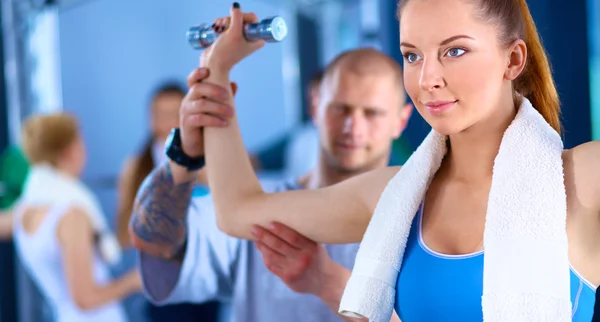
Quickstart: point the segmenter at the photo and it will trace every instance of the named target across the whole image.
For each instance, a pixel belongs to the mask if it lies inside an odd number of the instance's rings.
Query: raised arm
[[[199,171],[190,171],[172,162],[161,164],[148,176],[139,188],[134,204],[129,225],[129,234],[133,246],[142,252],[155,257],[181,262],[185,250],[186,236],[186,216],[190,203],[194,182],[199,178]],[[228,106],[212,102],[203,105],[204,111],[212,113],[200,119],[192,120],[196,128],[227,125],[226,118],[231,112]],[[205,83],[194,87],[193,91],[196,95],[216,97],[225,90],[213,85]],[[207,77],[210,72],[206,69],[196,69],[188,79],[188,83],[196,83]],[[202,145],[195,145],[197,155],[203,155]],[[235,91],[236,85],[232,83],[230,88]]]
[[[90,310],[101,307],[115,301],[119,301],[130,294],[141,290],[141,280],[137,271],[133,270],[123,277],[105,284],[100,284],[95,281],[93,273],[94,235],[91,223],[85,213],[77,209],[70,209],[60,220],[57,230],[57,234],[62,252],[63,264],[67,281],[71,296],[78,307],[83,310]]]
[[[217,212],[219,227],[228,234],[240,238],[253,239],[251,231],[253,225],[265,225],[273,221],[281,222],[313,240],[328,243],[344,243],[360,241],[369,221],[376,203],[387,182],[399,170],[393,168],[383,169],[351,179],[331,187],[310,191],[296,191],[265,195],[253,170],[240,134],[237,117],[234,115],[230,121],[230,126],[223,128],[208,128],[204,130],[204,140],[209,184]],[[262,41],[249,43],[242,36],[242,23],[257,21],[257,17],[252,14],[242,14],[239,8],[232,8],[232,19],[229,27],[203,55],[201,65],[209,68],[211,72],[209,78],[204,81],[226,88],[229,81],[229,72],[236,63],[262,46]],[[196,95],[191,90],[184,100],[181,111],[182,145],[185,152],[192,154],[199,142],[200,130],[191,124],[194,119],[202,117],[197,111],[197,107],[203,100],[202,96]],[[234,106],[231,99],[227,104]],[[220,19],[222,23],[228,19]]]

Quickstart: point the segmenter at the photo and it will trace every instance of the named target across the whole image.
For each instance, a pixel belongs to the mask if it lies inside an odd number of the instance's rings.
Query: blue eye
[[[451,48],[447,53],[448,56],[453,57],[459,57],[466,53],[466,50],[459,48]]]
[[[409,63],[412,63],[416,61],[421,58],[416,54],[412,53],[408,53],[404,55],[405,60]]]

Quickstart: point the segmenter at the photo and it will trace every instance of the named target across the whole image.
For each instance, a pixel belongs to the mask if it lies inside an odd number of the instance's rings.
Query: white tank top
[[[69,207],[63,205],[52,207],[47,214],[37,231],[32,234],[27,233],[22,226],[21,210],[15,212],[16,218],[14,228],[14,236],[17,253],[25,269],[37,286],[54,312],[56,322],[126,322],[127,320],[124,310],[119,302],[114,302],[93,310],[83,311],[77,307],[71,297],[64,270],[61,251],[57,235],[58,223]],[[110,282],[111,278],[107,265],[100,260],[99,254],[95,252],[93,256],[93,276],[97,284],[101,285]],[[22,211],[25,207],[19,207]]]

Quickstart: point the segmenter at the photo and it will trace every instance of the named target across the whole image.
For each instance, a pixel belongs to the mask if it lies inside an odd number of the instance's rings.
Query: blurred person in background
[[[23,270],[20,264],[15,258],[14,245],[12,240],[13,220],[12,207],[21,194],[29,169],[29,164],[20,145],[9,145],[0,156],[0,263],[4,264],[0,269],[0,297],[3,305],[0,309],[0,321],[17,321],[17,316],[24,321],[34,321],[44,322],[49,310],[42,296],[32,280]],[[27,303],[38,309],[34,311],[19,308],[20,299],[26,299]],[[19,295],[15,296],[18,288]]]
[[[23,186],[29,170],[29,165],[22,149],[17,146],[10,146],[4,150],[0,156],[0,240],[6,240],[12,238],[12,213],[11,208],[22,192]]]
[[[310,81],[306,91],[306,99],[309,109],[304,113],[309,119],[257,152],[256,154],[251,156],[251,162],[256,171],[261,171],[280,172],[285,178],[293,178],[307,174],[317,165],[319,157],[319,137],[318,130],[314,123],[314,117],[312,114],[318,105],[319,93],[323,76],[322,70],[315,73]],[[393,141],[388,166],[402,165],[406,161],[413,151],[406,140],[401,137]]]
[[[14,237],[18,256],[27,272],[36,284],[54,312],[55,322],[106,322],[126,322],[127,318],[120,302],[127,295],[141,291],[140,277],[136,270],[132,270],[122,277],[113,280],[108,267],[119,260],[120,248],[114,235],[110,232],[97,199],[79,179],[86,162],[86,151],[77,120],[73,116],[63,113],[45,115],[33,115],[23,123],[23,145],[26,156],[32,165],[21,196],[14,208]]]
[[[233,302],[234,321],[287,321],[341,321],[336,311],[359,245],[318,245],[286,227],[276,224],[267,230],[256,227],[256,237],[262,240],[258,243],[229,237],[218,229],[211,198],[192,198],[193,181],[199,170],[192,170],[171,160],[155,170],[146,180],[139,191],[130,225],[135,247],[140,250],[140,266],[146,294],[152,301],[161,305],[182,302],[201,302],[217,298],[228,299]],[[264,186],[271,191],[314,189],[332,185],[370,170],[385,167],[388,163],[392,141],[400,136],[411,114],[412,106],[404,104],[405,98],[402,82],[400,65],[390,57],[373,49],[358,49],[340,54],[325,71],[319,102],[314,108],[313,112],[320,139],[318,164],[307,175]],[[205,69],[199,69],[190,74],[188,100],[199,100],[188,106],[205,116],[197,119],[194,127],[211,126],[226,126],[232,111],[226,106],[214,103],[226,90],[202,81],[210,73]],[[298,255],[291,264],[295,266],[293,276],[280,272],[278,259],[271,257],[270,249],[281,252],[281,256]],[[194,154],[184,151],[190,157],[199,158],[203,152],[200,140]],[[192,121],[182,112],[182,126],[190,126]],[[288,269],[290,265],[282,265],[282,269]],[[181,139],[175,136],[173,142]]]
[[[15,145],[7,147],[0,156],[0,210],[6,210],[11,208],[20,195],[29,169],[29,164],[21,148]]]
[[[138,154],[128,158],[120,174],[118,189],[118,204],[116,228],[119,241],[125,251],[121,269],[126,270],[135,267],[136,254],[131,246],[128,226],[136,194],[142,182],[154,169],[165,161],[164,146],[165,141],[172,128],[178,127],[179,121],[179,110],[187,89],[184,86],[174,81],[169,81],[162,84],[152,92],[150,103],[150,133],[149,137]],[[180,304],[163,307],[157,307],[148,302],[142,294],[135,294],[125,300],[124,304],[131,322],[162,322],[175,320],[179,322],[198,321],[198,316],[202,316],[205,322],[215,321],[219,308],[219,302],[214,302],[199,304]],[[195,192],[201,195],[206,193],[206,177],[199,175],[195,185]]]
[[[11,211],[0,211],[0,240],[10,240],[12,237],[13,220],[13,216]]]

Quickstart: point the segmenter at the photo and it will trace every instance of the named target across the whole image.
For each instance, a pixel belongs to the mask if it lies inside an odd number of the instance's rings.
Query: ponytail
[[[128,227],[138,189],[139,189],[145,178],[151,173],[154,168],[155,164],[152,153],[153,145],[153,140],[149,139],[143,148],[139,156],[133,160],[131,166],[124,168],[129,173],[124,173],[121,175],[127,177],[120,189],[122,190],[121,193],[118,211],[116,230],[117,230],[117,237],[122,245],[129,245],[129,236]]]
[[[532,104],[539,112],[549,124],[553,128],[560,134],[561,133],[560,112],[560,103],[547,56],[544,48],[541,42],[534,22],[525,0],[517,0],[519,3],[519,8],[524,26],[524,40],[526,44],[528,52],[527,62],[524,70],[522,74],[515,82],[515,90],[522,95],[530,100]]]

